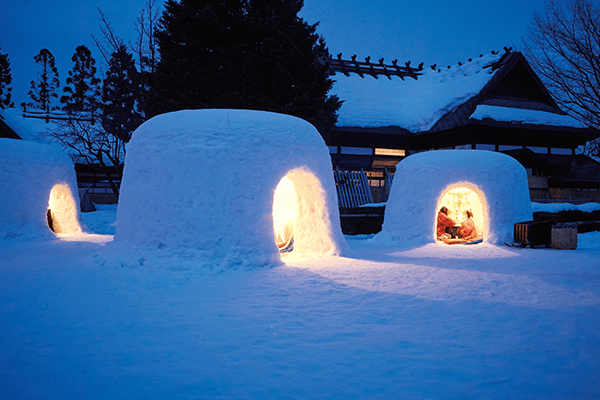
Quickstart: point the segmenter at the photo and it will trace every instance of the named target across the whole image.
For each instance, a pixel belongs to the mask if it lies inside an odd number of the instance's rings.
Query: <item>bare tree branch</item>
[[[548,0],[544,13],[535,14],[524,44],[526,56],[555,98],[558,104],[570,114],[588,126],[600,128],[600,9],[594,0]],[[590,143],[587,148],[598,155],[598,144]]]
[[[75,161],[99,165],[106,176],[113,191],[118,200],[119,194],[119,190],[115,182],[120,179],[122,160],[124,159],[125,151],[124,143],[116,137],[104,131],[100,124],[90,119],[84,118],[79,118],[75,117],[64,121],[58,121],[55,128],[48,130],[41,135],[51,142],[60,144],[71,156]],[[118,175],[113,175],[116,169]]]
[[[117,35],[112,27],[108,18],[101,10],[99,7],[97,9],[100,15],[99,22],[100,20],[100,27],[102,34],[102,40],[97,39],[93,34],[91,35],[95,45],[100,52],[104,60],[103,64],[107,66],[111,54],[119,49],[120,46],[123,45],[123,40]]]

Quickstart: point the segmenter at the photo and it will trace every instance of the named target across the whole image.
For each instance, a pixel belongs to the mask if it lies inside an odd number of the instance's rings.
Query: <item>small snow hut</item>
[[[450,210],[449,217],[454,219],[456,226],[465,218],[463,213],[467,210],[473,212],[473,219],[479,235],[484,242],[495,243],[512,242],[514,223],[532,220],[532,210],[529,197],[527,173],[520,163],[510,156],[496,152],[481,150],[440,150],[421,153],[409,156],[398,164],[396,177],[387,203],[382,231],[376,236],[376,240],[390,240],[395,242],[421,245],[437,241],[436,227],[439,210],[444,206]]]
[[[346,246],[340,227],[335,187],[328,150],[318,131],[307,122],[291,116],[260,111],[204,109],[179,111],[157,116],[141,125],[134,133],[128,145],[119,203],[115,241],[128,241],[134,244],[164,249],[184,249],[211,265],[238,266],[266,265],[280,260],[280,251],[291,251],[295,254],[339,254]]]
[[[82,232],[82,225],[80,217],[78,194],[74,166],[70,158],[61,151],[50,146],[27,141],[1,138],[0,143],[0,181],[2,185],[0,192],[0,238],[52,236],[53,232],[57,234],[69,234]]]

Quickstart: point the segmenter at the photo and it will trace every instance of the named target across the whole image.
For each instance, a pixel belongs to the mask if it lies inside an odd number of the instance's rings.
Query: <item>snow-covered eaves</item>
[[[587,128],[582,123],[570,116],[547,112],[543,111],[524,109],[484,105],[478,105],[470,118],[474,120],[480,120],[491,119],[495,121],[522,124],[545,125],[576,128]]]
[[[48,122],[43,118],[31,118],[25,117],[25,113],[21,110],[14,108],[10,108],[8,109],[0,110],[0,115],[7,125],[23,140],[45,143],[42,139],[43,133],[56,127],[53,121]]]

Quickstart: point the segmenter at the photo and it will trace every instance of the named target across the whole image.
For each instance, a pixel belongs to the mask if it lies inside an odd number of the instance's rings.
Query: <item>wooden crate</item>
[[[551,233],[553,221],[549,221],[529,221],[517,223],[514,224],[514,241],[523,245],[536,246],[544,245],[549,246],[551,243]]]

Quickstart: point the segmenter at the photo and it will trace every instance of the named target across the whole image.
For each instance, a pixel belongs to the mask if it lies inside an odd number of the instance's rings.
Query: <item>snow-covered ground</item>
[[[353,254],[349,257],[288,258],[278,267],[246,270],[195,268],[193,259],[182,256],[160,259],[128,254],[112,240],[116,207],[102,205],[97,212],[82,214],[83,221],[94,234],[39,241],[10,240],[0,242],[0,398],[5,399],[334,399],[474,399],[592,399],[600,397],[600,232],[581,234],[577,250],[521,249],[488,245],[458,246],[432,244],[420,247],[381,247],[366,237],[346,237]]]

